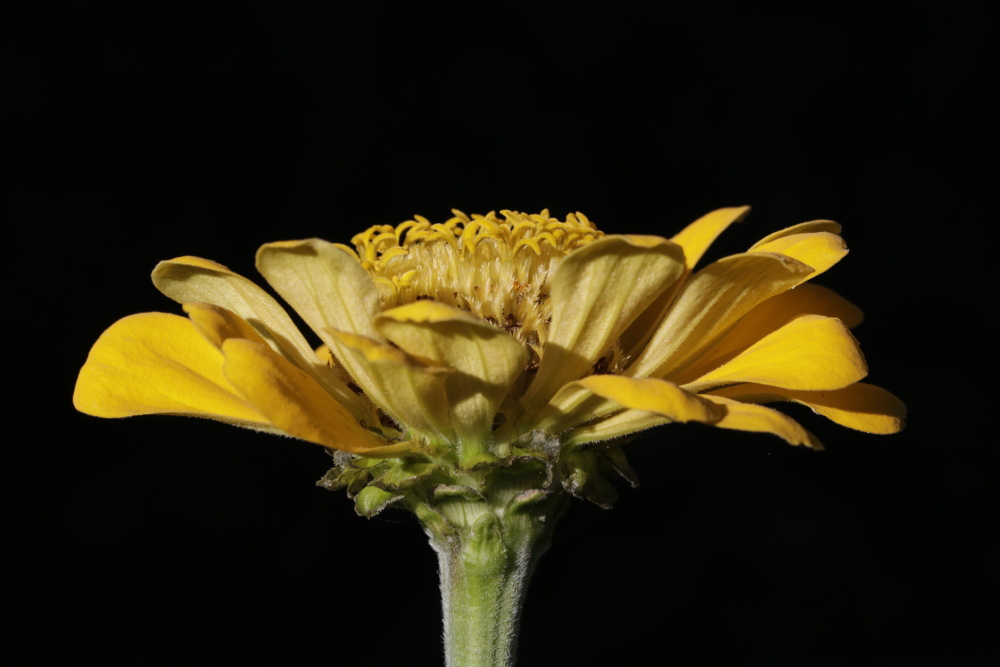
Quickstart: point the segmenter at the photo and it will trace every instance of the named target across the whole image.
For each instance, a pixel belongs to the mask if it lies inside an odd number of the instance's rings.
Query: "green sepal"
[[[349,496],[353,497],[365,487],[371,479],[372,475],[370,470],[336,466],[327,471],[321,479],[316,482],[316,486],[332,491],[346,489]]]
[[[518,457],[525,461],[529,459],[536,461],[543,467],[545,479],[544,486],[549,487],[553,484],[555,473],[554,461],[546,456],[532,453],[527,453]]]
[[[552,497],[552,493],[539,489],[528,489],[514,496],[507,505],[505,509],[505,514],[523,514],[532,512],[538,505],[548,500]]]
[[[601,474],[597,453],[591,449],[564,452],[560,459],[560,466],[562,473],[562,484],[564,489],[574,496],[592,502],[605,509],[610,509],[619,497],[616,490]]]
[[[431,463],[425,463],[403,460],[402,462],[389,466],[384,473],[374,481],[375,485],[385,490],[395,492],[405,492],[435,472],[441,466]]]
[[[353,471],[349,474],[345,469],[336,466],[331,468],[316,482],[316,486],[323,488],[330,491],[337,491],[347,487],[354,476]]]
[[[634,488],[638,487],[639,481],[637,474],[629,463],[624,452],[620,446],[616,445],[597,447],[599,455],[620,477],[626,481]]]
[[[437,539],[450,540],[458,537],[459,532],[441,513],[422,503],[418,503],[412,508],[417,518],[427,531]]]
[[[400,494],[390,492],[372,485],[369,485],[360,490],[355,497],[355,509],[358,514],[367,518],[371,518],[379,513],[392,503],[403,498]]]
[[[494,468],[511,468],[522,465],[532,467],[539,469],[543,466],[549,465],[550,462],[548,458],[537,453],[526,450],[519,450],[515,448],[512,451],[512,455],[494,461],[489,463],[481,464],[472,470],[476,471]]]
[[[504,468],[512,472],[516,467],[521,469],[516,473],[543,471],[545,478],[545,486],[550,486],[553,480],[553,465],[551,460],[543,454],[523,449],[513,448],[510,456],[487,463],[482,463],[472,470],[478,472],[490,469],[502,473]]]
[[[464,445],[460,448],[458,466],[464,470],[476,470],[494,465],[501,460],[483,447],[476,447]]]
[[[358,456],[351,456],[349,462],[351,467],[366,469],[377,468],[386,465],[388,460],[384,458],[377,458]]]
[[[463,485],[448,485],[442,484],[434,487],[430,490],[430,495],[435,501],[450,500],[485,501],[481,493],[477,490],[471,487]]]

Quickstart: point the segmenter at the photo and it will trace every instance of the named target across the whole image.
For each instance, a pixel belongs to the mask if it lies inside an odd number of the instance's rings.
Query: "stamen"
[[[548,304],[549,283],[556,265],[566,254],[604,235],[583,214],[568,215],[565,221],[552,218],[547,210],[532,215],[506,210],[501,211],[502,220],[493,213],[469,216],[453,209],[453,217],[444,223],[432,223],[420,215],[395,227],[384,225],[373,227],[352,238],[356,256],[378,286],[384,310],[423,299],[431,299],[460,308],[508,332],[538,352],[545,341],[551,314]]]

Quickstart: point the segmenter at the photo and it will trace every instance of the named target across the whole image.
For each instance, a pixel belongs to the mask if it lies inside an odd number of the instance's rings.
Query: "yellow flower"
[[[470,217],[458,212],[444,224],[432,224],[421,217],[397,226],[375,226],[353,238],[353,248],[317,239],[266,244],[257,254],[257,270],[323,342],[315,351],[280,304],[259,286],[215,262],[186,256],[160,263],[152,273],[155,287],[182,305],[188,317],[161,313],[139,313],[116,322],[97,340],[80,374],[73,399],[78,410],[101,417],[166,414],[206,417],[255,429],[282,433],[364,457],[404,457],[410,453],[458,462],[465,468],[515,454],[534,442],[566,452],[672,421],[705,423],[719,428],[773,433],[792,444],[821,448],[817,439],[791,418],[762,403],[795,401],[844,426],[873,433],[892,433],[902,428],[905,408],[890,392],[862,382],[868,367],[849,329],[861,321],[860,310],[833,292],[805,282],[827,270],[847,253],[835,222],[806,222],[768,236],[747,251],[693,270],[716,236],[747,213],[746,207],[716,210],[691,224],[670,240],[654,236],[604,235],[581,213],[559,222],[544,211],[534,216],[510,211]]]

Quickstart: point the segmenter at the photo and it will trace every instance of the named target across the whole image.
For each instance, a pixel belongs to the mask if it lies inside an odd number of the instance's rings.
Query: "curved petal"
[[[744,315],[758,304],[796,285],[812,272],[812,268],[785,255],[748,253],[726,257],[711,264],[694,274],[686,284],[644,350],[626,372],[633,377],[655,376],[663,377],[676,372],[697,359],[700,352],[709,348]]]
[[[819,232],[793,234],[779,237],[765,243],[757,243],[749,252],[772,253],[779,253],[793,258],[813,268],[815,272],[807,276],[809,280],[824,272],[842,259],[848,252],[846,244],[840,236],[829,232],[821,231]]]
[[[244,339],[266,344],[266,342],[249,323],[239,316],[224,308],[206,303],[190,303],[182,306],[190,319],[202,335],[219,350],[226,339],[233,338]]]
[[[525,367],[527,353],[523,345],[506,332],[453,307],[435,301],[425,300],[398,307],[382,313],[375,320],[376,329],[389,340],[411,354],[455,370],[446,380],[446,393],[452,421],[460,441],[464,443],[482,439],[490,434],[494,417],[510,387]]]
[[[204,338],[189,320],[180,316],[162,313],[141,313],[121,319],[102,334],[94,345],[79,375],[73,397],[74,406],[82,412],[98,417],[122,417],[146,414],[168,414],[204,417],[263,430],[271,430],[271,423],[239,395],[223,374],[223,357],[220,351]]]
[[[673,421],[680,422],[696,421],[706,423],[715,423],[724,413],[709,401],[695,394],[688,392],[669,381],[649,378],[641,379],[609,375],[600,375],[585,378],[577,382],[579,386],[592,392],[596,395],[614,402],[622,407],[659,414]]]
[[[754,384],[739,384],[712,390],[709,394],[755,403],[789,400],[808,406],[815,412],[843,426],[874,434],[889,434],[901,431],[905,426],[906,407],[900,399],[881,387],[863,383],[857,383],[838,390],[826,391],[795,391]]]
[[[857,342],[843,323],[838,319],[812,315],[805,315],[797,318],[750,346],[734,357],[693,381],[683,385],[687,390],[696,392],[715,386],[740,382],[750,382],[796,390],[830,390],[843,388],[867,376],[867,366]]]
[[[683,276],[656,298],[621,335],[620,340],[623,356],[630,359],[638,356],[653,334],[657,325],[661,322],[683,285],[685,276],[690,273],[714,240],[732,223],[741,221],[750,211],[750,206],[717,209],[698,219],[672,238],[671,240],[681,246],[684,252],[686,269]]]
[[[606,236],[572,252],[558,264],[551,285],[552,320],[542,352],[537,373],[524,398],[526,405],[543,405],[564,385],[588,373],[602,354],[606,353],[619,335],[655,298],[675,281],[684,271],[684,256],[681,247],[657,236]]]
[[[575,433],[584,426],[626,408],[619,421],[635,420],[637,430],[649,427],[639,425],[650,422],[646,413],[654,413],[667,419],[660,424],[669,421],[710,421],[722,414],[712,404],[666,380],[640,379],[609,375],[595,375],[565,385],[537,416],[522,426],[524,430],[539,430],[560,434],[571,430]],[[623,429],[619,435],[629,432]]]
[[[380,298],[376,285],[357,259],[343,249],[323,240],[313,239],[265,244],[258,250],[256,262],[258,270],[285,301],[290,305],[316,333],[329,328],[381,340],[371,321],[380,309]]]
[[[671,422],[672,420],[660,414],[638,410],[625,410],[605,418],[597,420],[574,429],[564,436],[566,442],[578,445],[595,442],[600,442],[633,434],[653,427]]]
[[[770,235],[752,247],[749,253],[768,253],[783,254],[801,262],[815,271],[801,275],[798,284],[811,279],[830,268],[847,253],[846,245],[838,235],[841,226],[831,221],[813,221],[793,226]],[[638,357],[652,333],[649,328],[660,321],[676,295],[669,291],[658,298],[659,308],[650,308],[639,317],[635,325],[623,335],[622,342],[626,354],[631,357]],[[690,227],[699,226],[695,231],[708,233],[710,243],[718,232],[725,228],[715,215],[727,211],[749,211],[749,206],[738,209],[722,209],[707,216],[706,224],[701,225],[701,219]],[[692,249],[684,244],[689,269],[697,261],[697,257],[692,258]],[[860,323],[860,311],[856,312]]]
[[[712,425],[720,428],[752,432],[762,432],[775,434],[792,445],[803,445],[815,450],[824,450],[823,444],[816,437],[791,418],[778,411],[759,405],[744,403],[719,396],[704,394],[705,398],[725,408],[725,415]]]
[[[275,299],[253,282],[231,271],[223,265],[197,257],[188,256],[160,262],[152,273],[153,284],[168,297],[182,304],[204,302],[225,308],[249,323],[272,348],[297,366],[306,370],[340,402],[349,407],[356,418],[362,418],[368,412],[362,401],[341,382],[334,377],[317,357],[287,313]]]
[[[797,234],[806,234],[818,232],[826,232],[839,235],[841,231],[841,226],[836,222],[829,220],[816,220],[796,224],[773,233],[765,237],[752,246],[751,250],[759,249],[759,247],[780,238]]]
[[[263,344],[243,339],[225,340],[222,350],[225,357],[224,371],[226,377],[241,395],[284,432],[290,435],[331,448],[360,454],[377,453],[387,446],[387,441],[361,426],[346,408],[329,395],[313,378]],[[411,448],[407,443],[402,443],[404,452]]]
[[[686,227],[670,239],[683,248],[687,268],[691,271],[717,237],[733,223],[741,221],[751,211],[749,206],[721,208],[706,214]]]
[[[727,361],[798,316],[811,314],[837,318],[850,328],[857,326],[863,319],[862,310],[828,288],[806,283],[768,299],[754,308],[742,318],[710,349],[700,355],[698,360],[681,372],[672,376],[672,380],[682,385],[695,380]]]
[[[455,435],[449,418],[445,387],[449,369],[430,365],[390,345],[348,332],[326,329],[322,333],[344,367],[369,397],[397,422],[432,440],[453,442]]]
[[[562,387],[550,401],[536,414],[530,417],[523,423],[519,424],[520,432],[535,430],[559,434],[620,410],[621,406],[613,401],[596,395],[590,390],[583,387],[577,382],[570,382]]]
[[[620,345],[623,359],[633,359],[641,353],[675,300],[685,281],[683,274],[678,280],[655,298],[620,335],[618,340]]]
[[[770,333],[797,316],[810,314],[838,318],[849,328],[856,328],[863,320],[863,313],[861,309],[831,289],[816,284],[806,283],[770,298],[752,309],[731,332],[743,331],[741,338],[751,343]]]

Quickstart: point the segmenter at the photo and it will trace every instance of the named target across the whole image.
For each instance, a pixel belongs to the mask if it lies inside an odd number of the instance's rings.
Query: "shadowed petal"
[[[239,316],[224,308],[206,303],[192,303],[183,305],[184,310],[200,332],[207,340],[220,349],[225,340],[232,338],[244,339],[266,344],[266,342],[249,323]]]
[[[577,382],[570,382],[562,387],[546,406],[521,426],[521,431],[532,430],[555,433],[562,433],[579,425],[610,414],[621,409],[619,404],[595,394],[590,390],[583,387]]]
[[[840,389],[856,382],[867,375],[867,367],[859,346],[847,328],[839,319],[804,314],[750,346],[734,357],[693,381],[683,384],[686,389],[697,392],[709,387],[739,382],[749,382],[798,390],[825,390]]]
[[[460,441],[470,442],[490,433],[493,418],[511,385],[524,368],[527,358],[525,347],[506,332],[453,307],[433,301],[423,300],[385,311],[375,319],[375,326],[381,334],[410,354],[428,359],[435,363],[455,370],[446,380],[446,390],[452,421]]]
[[[315,332],[330,328],[381,340],[371,322],[380,309],[379,293],[369,274],[351,254],[329,242],[316,238],[304,240],[273,243],[262,246],[257,253],[257,268],[275,290],[305,321]]]
[[[709,403],[665,380],[636,379],[619,376],[602,375],[589,377],[565,385],[525,428],[542,430],[546,432],[561,433],[574,429],[581,424],[591,424],[616,412],[628,415],[619,418],[619,422],[635,417],[637,423],[647,423],[648,406],[658,407],[654,412],[670,421],[689,421],[677,417],[683,415],[685,409],[706,410],[710,412],[714,409]],[[696,411],[693,416],[700,422],[705,414]],[[620,425],[620,435],[625,432]]]
[[[720,428],[743,431],[773,433],[793,445],[803,445],[816,450],[824,450],[822,444],[816,437],[787,415],[764,406],[740,402],[719,396],[707,394],[703,397],[727,409],[724,416],[712,425]]]
[[[900,399],[881,387],[864,383],[857,383],[837,390],[827,391],[795,391],[754,384],[740,384],[713,390],[708,394],[756,403],[789,400],[808,406],[814,411],[843,426],[874,434],[889,434],[901,431],[905,425],[906,407]]]
[[[274,424],[287,434],[335,449],[362,454],[377,453],[387,446],[386,440],[359,425],[348,410],[328,394],[314,379],[263,344],[241,339],[228,339],[223,344],[225,376],[240,393]],[[404,453],[411,448],[408,444],[401,442],[400,453]]]
[[[692,421],[714,423],[723,414],[710,401],[687,391],[668,381],[648,378],[640,379],[609,375],[598,375],[585,378],[575,384],[623,407],[635,410],[657,413],[673,421],[682,422]]]
[[[142,313],[119,320],[101,335],[94,345],[78,378],[73,399],[75,407],[82,412],[99,417],[122,417],[145,414],[168,414],[205,417],[262,430],[272,430],[271,423],[239,395],[222,373],[223,357],[220,351],[204,338],[188,319],[176,315],[160,313]]]
[[[749,206],[717,209],[701,217],[671,239],[683,248],[686,265],[684,275],[655,299],[621,335],[620,341],[624,355],[628,358],[635,358],[640,354],[676,297],[683,285],[686,277],[693,269],[716,238],[732,224],[740,221],[751,211]]]
[[[857,327],[863,320],[863,312],[855,305],[829,288],[810,283],[806,283],[768,299],[754,308],[744,316],[731,333],[740,332],[740,338],[751,343],[772,332],[792,319],[801,315],[811,314],[837,318],[849,328]]]
[[[746,315],[709,350],[700,355],[698,360],[681,372],[672,375],[671,379],[681,385],[695,380],[717,367],[798,316],[811,314],[837,318],[850,328],[857,326],[863,319],[862,310],[834,292],[822,286],[806,283],[768,299],[754,308]]]
[[[205,259],[187,256],[160,262],[152,273],[153,284],[167,296],[182,304],[204,302],[225,308],[248,322],[271,347],[297,366],[307,371],[318,381],[340,402],[349,407],[356,418],[363,418],[367,411],[362,402],[341,382],[331,374],[312,349],[280,304],[259,286],[222,265]]]
[[[566,441],[579,445],[594,442],[599,442],[629,435],[663,424],[670,423],[672,420],[660,414],[639,410],[624,410],[618,413],[571,430],[565,437]]]
[[[608,236],[570,253],[556,268],[550,289],[552,319],[537,373],[525,396],[525,404],[543,405],[565,384],[585,375],[625,328],[662,292],[684,272],[684,256],[681,247],[657,236]]]
[[[625,372],[632,377],[653,376],[664,377],[681,369],[710,347],[744,315],[761,302],[785,291],[813,272],[810,267],[784,255],[748,253],[726,257],[695,273],[686,284],[640,356]]]
[[[322,332],[329,346],[367,396],[397,422],[433,440],[439,441],[454,441],[454,433],[449,416],[445,388],[445,383],[450,372],[447,368],[432,365],[390,345],[351,333],[327,329]]]

